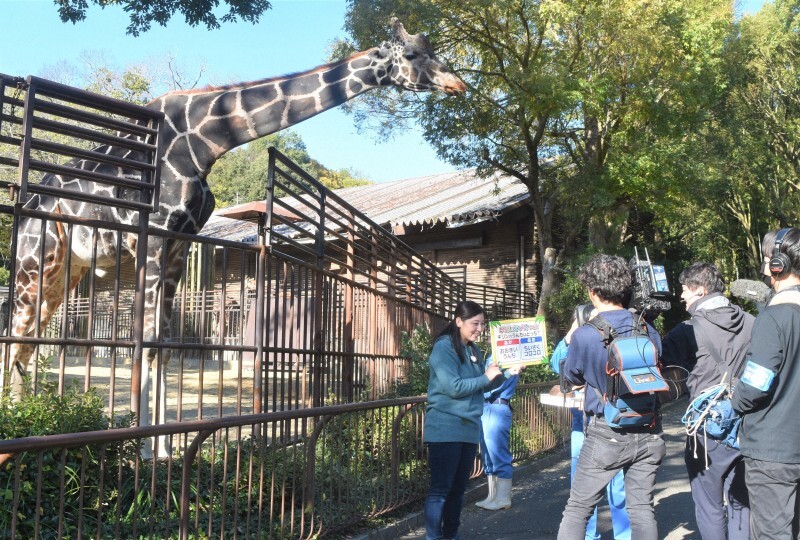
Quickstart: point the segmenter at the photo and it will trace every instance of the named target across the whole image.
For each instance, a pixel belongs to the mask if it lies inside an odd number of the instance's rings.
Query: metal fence
[[[323,537],[423,498],[428,484],[426,450],[422,440],[425,396],[143,427],[0,441],[0,494],[6,494],[0,517],[0,539],[43,538],[243,538],[278,539]],[[568,440],[571,416],[568,409],[542,406],[538,398],[551,384],[520,385],[512,402],[514,413],[510,447],[516,462],[550,450]],[[163,460],[142,460],[136,450],[147,438],[165,437],[176,450]],[[473,477],[481,473],[480,462],[476,461]]]
[[[12,205],[0,206],[0,221],[35,224],[27,229],[45,238],[51,230],[63,236],[62,253],[56,253],[73,272],[60,282],[38,284],[57,288],[58,311],[40,297],[28,307],[36,311],[35,322],[26,334],[14,330],[20,310],[9,309],[11,332],[0,339],[5,351],[0,376],[9,374],[9,348],[17,344],[33,348],[33,359],[58,378],[60,392],[72,383],[103,393],[111,416],[134,410],[145,424],[284,410],[374,398],[386,394],[407,369],[407,362],[399,356],[401,336],[423,323],[435,332],[444,325],[458,299],[482,300],[490,311],[508,317],[528,315],[534,310],[532,295],[458,283],[271,148],[270,169],[265,183],[266,211],[257,217],[253,235],[246,241],[228,241],[215,236],[186,234],[155,228],[147,223],[160,195],[156,139],[160,113],[33,77],[24,80],[0,74],[0,183],[14,195]],[[155,340],[144,341],[141,320],[146,313],[141,295],[144,261],[124,256],[123,244],[137,238],[140,246],[153,239],[181,243],[186,264],[175,298],[171,321],[158,327]],[[143,195],[132,202],[46,183],[53,173],[111,186],[109,190],[140,189]],[[65,202],[77,201],[85,205],[98,204],[139,212],[136,225],[90,219]],[[10,227],[13,260],[19,264],[32,235],[20,241],[17,225]],[[57,198],[67,210],[36,207],[27,197],[39,194]],[[118,245],[116,260],[97,261],[98,242]],[[127,168],[123,179],[91,171],[97,163]],[[22,292],[14,274],[8,292],[12,309]],[[75,244],[94,246],[88,253],[76,253]],[[35,392],[39,371],[28,366]],[[143,357],[143,350],[153,353],[150,366]],[[73,288],[79,269],[86,274]],[[44,241],[36,244],[45,259]]]

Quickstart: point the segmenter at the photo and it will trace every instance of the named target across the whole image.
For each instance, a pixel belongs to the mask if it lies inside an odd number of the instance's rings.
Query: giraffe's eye
[[[407,52],[404,54],[404,58],[411,61],[412,60],[416,59],[418,56],[419,55],[415,52],[411,51],[412,52]]]

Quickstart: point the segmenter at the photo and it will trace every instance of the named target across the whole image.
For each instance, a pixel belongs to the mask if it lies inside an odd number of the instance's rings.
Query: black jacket
[[[732,407],[743,416],[739,437],[740,449],[743,455],[759,460],[780,463],[800,464],[800,369],[800,292],[795,290],[778,293],[756,319],[751,344],[746,358],[745,369],[732,397]]]
[[[687,384],[691,400],[708,388],[722,382],[723,377],[727,372],[726,382],[730,382],[736,368],[742,365],[750,342],[754,321],[754,317],[732,303],[720,293],[712,293],[703,298],[688,309],[691,319],[676,326],[664,339],[663,346],[662,362],[664,366],[676,365],[689,370]],[[723,365],[722,367],[708,348],[712,346]]]

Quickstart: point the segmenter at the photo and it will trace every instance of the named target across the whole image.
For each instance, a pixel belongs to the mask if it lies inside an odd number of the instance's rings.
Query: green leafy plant
[[[401,336],[400,356],[409,360],[408,371],[402,379],[395,382],[391,394],[398,397],[421,395],[427,393],[429,374],[429,357],[433,344],[433,338],[427,324],[421,323],[409,334],[404,331]]]
[[[77,447],[38,452],[27,452],[13,457],[0,467],[0,498],[9,506],[16,495],[19,502],[15,509],[17,538],[58,538],[59,513],[51,510],[63,507],[63,515],[77,515],[82,512],[88,521],[96,514],[103,501],[116,500],[114,489],[108,486],[101,490],[84,488],[99,485],[103,469],[112,470],[127,463],[134,458],[138,449],[132,441],[121,444],[112,444],[105,447]],[[4,390],[0,398],[0,439],[6,439],[92,431],[132,425],[133,416],[113,420],[105,415],[103,398],[94,390],[84,391],[75,384],[70,385],[59,395],[57,382],[47,378],[48,359],[40,356],[37,362],[37,393],[32,392],[30,377],[26,382],[28,387],[19,400],[12,400],[8,390]],[[64,519],[61,534],[70,537],[77,535],[76,523]],[[11,530],[12,512],[0,512],[0,530]]]

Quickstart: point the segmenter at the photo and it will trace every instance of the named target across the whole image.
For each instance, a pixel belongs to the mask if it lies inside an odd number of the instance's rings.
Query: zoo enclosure
[[[111,417],[134,411],[147,427],[0,441],[4,497],[11,500],[2,514],[4,537],[135,537],[168,537],[225,531],[226,537],[300,538],[340,529],[369,515],[380,515],[422,495],[425,457],[421,441],[423,398],[334,407],[325,405],[380,397],[404,374],[408,362],[399,356],[401,334],[425,323],[434,333],[446,322],[457,299],[475,299],[494,317],[509,318],[533,313],[533,297],[501,289],[456,283],[403,243],[343,201],[274,150],[270,150],[270,172],[264,186],[268,212],[257,216],[256,233],[246,241],[227,241],[207,234],[187,235],[150,227],[148,217],[159,203],[158,144],[160,113],[32,77],[22,79],[0,75],[0,183],[13,197],[0,211],[13,248],[9,305],[4,310],[13,329],[14,263],[20,244],[16,224],[22,219],[36,220],[41,230],[58,221],[68,242],[84,232],[95,242],[109,232],[120,246],[125,233],[137,233],[141,248],[150,236],[181,240],[187,262],[178,292],[170,337],[146,343],[142,336],[142,257],[130,261],[121,253],[104,272],[95,262],[75,289],[62,285],[62,305],[46,326],[39,315],[32,336],[2,335],[3,375],[8,374],[8,347],[15,342],[34,343],[42,369],[29,368],[34,389],[41,388],[43,377],[56,379],[61,393],[73,382],[102,394]],[[514,456],[519,459],[557,444],[569,423],[561,411],[548,411],[537,403],[538,388],[519,393]],[[44,193],[91,204],[122,205],[139,213],[136,226],[92,220],[80,215],[24,207],[29,194]],[[119,202],[40,183],[50,174],[66,175],[118,189],[138,189],[138,199]],[[137,171],[134,180],[93,173],[77,166],[90,161]],[[155,381],[151,401],[141,406],[139,379]],[[139,449],[153,439],[162,460],[145,459]],[[142,365],[146,348],[158,351],[153,366]],[[131,151],[131,160],[115,158],[113,148]],[[67,250],[65,264],[75,262]],[[384,439],[402,434],[403,441]]]
[[[47,326],[38,314],[33,334],[0,336],[5,351],[2,374],[8,372],[8,346],[15,341],[36,345],[35,357],[51,361],[46,370],[58,379],[60,391],[73,381],[104,394],[110,416],[133,411],[155,423],[284,410],[376,398],[385,394],[406,371],[407,361],[399,356],[402,335],[425,323],[434,333],[444,325],[458,299],[473,299],[483,304],[490,316],[506,318],[530,315],[535,309],[532,294],[457,282],[273,149],[264,190],[267,211],[253,217],[256,224],[235,220],[222,221],[221,228],[250,230],[248,237],[236,242],[207,234],[189,235],[152,227],[148,220],[160,202],[158,137],[161,113],[33,77],[25,79],[0,75],[0,183],[14,196],[11,204],[0,206],[0,220],[12,221],[11,248],[19,247],[16,224],[22,219],[35,220],[43,232],[50,224],[59,223],[70,246],[79,233],[88,235],[95,243],[110,233],[120,247],[127,232],[138,235],[138,249],[143,250],[148,238],[160,237],[180,242],[187,261],[175,301],[170,333],[159,327],[159,340],[144,342],[142,332],[144,256],[131,260],[118,248],[116,259],[102,269],[93,256],[90,269],[74,290],[61,283],[63,303]],[[137,225],[93,220],[77,213],[51,212],[25,206],[29,196],[39,193],[90,204],[114,205],[138,212]],[[41,181],[54,174],[82,179],[89,185],[129,191],[126,198],[97,196],[85,190],[59,189]],[[13,264],[18,253],[13,252],[7,316],[13,329],[15,290]],[[86,163],[106,165],[124,170],[124,176],[92,172]],[[152,387],[150,402],[140,403],[141,380]],[[143,365],[143,350],[157,351],[153,366]],[[78,259],[67,249],[65,264],[74,266]],[[34,386],[39,372],[29,367]]]

